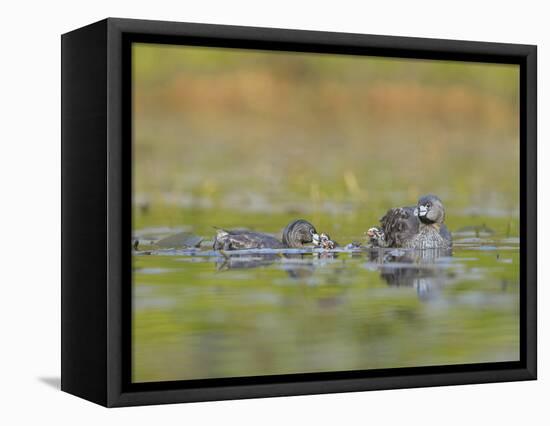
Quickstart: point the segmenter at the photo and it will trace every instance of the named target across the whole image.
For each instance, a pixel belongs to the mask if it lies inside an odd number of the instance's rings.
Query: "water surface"
[[[133,380],[139,382],[403,367],[519,360],[519,239],[490,235],[480,236],[466,231],[454,234],[455,242],[452,252],[377,249],[293,250],[249,250],[223,253],[211,251],[208,241],[194,249],[162,249],[134,252],[133,320]],[[145,229],[136,233],[151,238],[169,234],[171,229]]]

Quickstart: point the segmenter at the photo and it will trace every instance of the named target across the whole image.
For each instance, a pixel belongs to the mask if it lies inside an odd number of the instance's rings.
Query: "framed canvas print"
[[[119,406],[536,379],[536,46],[119,19],[106,19],[62,36],[62,390],[106,406]]]

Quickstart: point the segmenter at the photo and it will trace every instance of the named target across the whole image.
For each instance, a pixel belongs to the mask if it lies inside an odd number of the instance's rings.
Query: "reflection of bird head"
[[[305,244],[317,241],[320,239],[314,226],[306,220],[298,219],[288,224],[283,231],[282,241],[285,246],[293,248],[297,248],[301,247]]]
[[[444,222],[445,216],[445,210],[442,202],[437,196],[433,195],[427,195],[420,198],[414,212],[415,216],[417,216],[422,223],[427,224],[433,224],[435,223],[440,224]]]

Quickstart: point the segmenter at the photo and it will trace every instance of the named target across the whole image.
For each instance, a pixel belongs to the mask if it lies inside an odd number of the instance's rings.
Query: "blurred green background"
[[[307,215],[317,226],[347,237],[374,224],[389,206],[414,204],[421,193],[436,193],[445,201],[450,229],[465,225],[461,216],[475,215],[507,218],[506,222],[495,221],[498,228],[510,227],[517,234],[519,187],[519,70],[517,66],[454,62],[392,59],[138,44],[134,48],[134,188],[137,204],[151,206],[143,216],[138,208],[134,217],[136,226],[191,224],[197,233],[212,233],[212,226],[252,226],[275,232],[297,215]],[[269,219],[259,222],[247,213],[265,212]]]
[[[184,229],[212,240],[214,227],[243,227],[277,234],[291,219],[303,217],[341,243],[364,240],[363,233],[391,207],[414,204],[420,195],[433,192],[441,197],[447,209],[447,225],[458,237],[470,227],[490,229],[490,237],[462,250],[457,244],[452,272],[435,286],[454,285],[440,295],[451,307],[443,309],[421,303],[411,287],[388,293],[378,271],[364,270],[364,260],[349,259],[345,267],[339,264],[322,265],[302,280],[290,277],[279,265],[219,272],[211,262],[192,263],[180,258],[158,256],[134,258],[134,380],[141,381],[437,364],[515,359],[518,347],[519,141],[519,67],[510,65],[275,52],[145,44],[133,44],[134,235],[152,238]],[[346,301],[331,309],[322,304],[328,293]],[[486,302],[465,305],[455,302],[468,295]],[[487,303],[499,291],[506,302]],[[497,253],[477,250],[488,246]]]

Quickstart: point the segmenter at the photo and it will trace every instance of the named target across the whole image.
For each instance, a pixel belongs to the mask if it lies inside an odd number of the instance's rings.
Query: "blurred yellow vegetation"
[[[490,211],[516,219],[519,208],[519,70],[516,66],[493,64],[239,50],[138,44],[134,48],[134,192],[155,206],[151,216],[137,215],[140,224],[155,225],[193,221],[213,225],[245,225],[243,214],[265,215],[265,227],[277,230],[288,217],[314,215],[320,222],[347,222],[355,228],[377,220],[389,206],[412,204],[421,193],[434,192],[442,196],[448,208],[451,225],[465,222],[466,218],[456,219],[463,211]],[[246,217],[247,221],[263,221],[262,217]],[[194,208],[192,218],[184,212]]]

